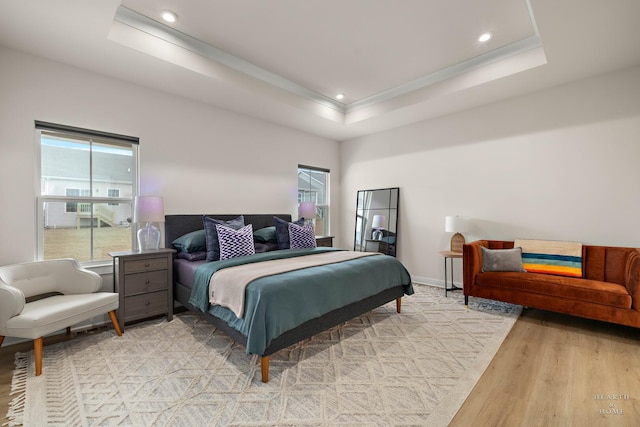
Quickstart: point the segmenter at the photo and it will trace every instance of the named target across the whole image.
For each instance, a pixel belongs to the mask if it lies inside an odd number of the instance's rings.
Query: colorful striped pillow
[[[523,266],[527,272],[549,274],[572,277],[582,277],[582,244],[578,242],[550,241],[540,240],[527,240],[519,239],[514,242],[514,247],[521,247]]]

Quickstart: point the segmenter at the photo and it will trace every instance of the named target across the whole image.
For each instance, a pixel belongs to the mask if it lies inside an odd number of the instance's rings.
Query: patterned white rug
[[[403,299],[402,315],[395,312],[395,303],[389,304],[271,356],[270,383],[262,384],[258,357],[245,355],[244,349],[208,324],[189,314],[177,315],[172,322],[158,320],[127,327],[121,338],[111,330],[44,347],[43,375],[35,378],[33,352],[17,354],[12,388],[15,395],[9,410],[10,425],[41,426],[322,426],[446,426],[457,412],[515,322],[521,310],[519,306],[472,298],[469,310],[464,310],[462,293],[451,293],[445,298],[443,289],[415,284],[415,295]]]

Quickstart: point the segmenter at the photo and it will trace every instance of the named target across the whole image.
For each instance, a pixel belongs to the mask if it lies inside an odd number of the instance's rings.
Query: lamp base
[[[158,250],[160,242],[160,230],[154,226],[153,226],[151,222],[147,222],[145,227],[139,230],[137,234],[138,243],[138,247],[140,251],[153,250]]]
[[[383,236],[383,232],[379,229],[377,229],[373,231],[372,235],[372,239],[375,240],[382,240]]]
[[[455,233],[452,237],[451,239],[450,246],[450,251],[453,252],[462,252],[463,250],[463,246],[465,243],[465,239],[463,235],[459,233]]]

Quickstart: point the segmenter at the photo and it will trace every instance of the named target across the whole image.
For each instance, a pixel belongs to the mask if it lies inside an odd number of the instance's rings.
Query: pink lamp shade
[[[316,207],[314,202],[300,202],[298,210],[299,218],[312,219],[316,217]]]

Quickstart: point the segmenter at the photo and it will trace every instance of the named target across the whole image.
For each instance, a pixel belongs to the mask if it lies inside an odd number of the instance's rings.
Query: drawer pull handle
[[[150,282],[150,281],[148,278],[145,282],[146,285],[147,283],[147,286]]]
[[[145,305],[148,305],[146,306],[150,305],[150,301],[145,301]]]
[[[150,263],[149,262],[145,262],[144,266],[145,264],[145,267],[149,267],[150,265]]]

